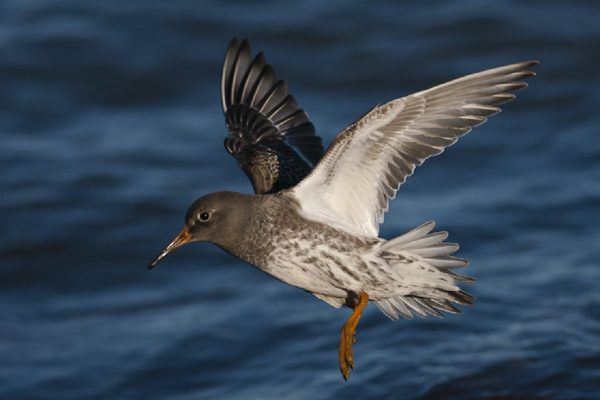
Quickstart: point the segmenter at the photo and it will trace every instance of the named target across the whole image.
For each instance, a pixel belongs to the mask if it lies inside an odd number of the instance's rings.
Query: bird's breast
[[[278,244],[274,244],[273,249],[268,258],[264,271],[287,283],[315,293],[345,296],[348,291],[359,291],[366,277],[368,266],[364,259],[372,252],[373,245],[356,238],[348,237],[332,229],[313,229],[310,224],[303,229],[290,229],[281,233]]]

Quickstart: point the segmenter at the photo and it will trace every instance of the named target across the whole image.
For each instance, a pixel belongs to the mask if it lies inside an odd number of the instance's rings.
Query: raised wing
[[[222,73],[221,92],[223,110],[230,134],[225,140],[225,146],[228,152],[234,156],[251,181],[256,193],[273,193],[294,186],[308,174],[324,153],[321,138],[316,136],[314,127],[307,115],[297,104],[293,96],[289,94],[285,81],[278,79],[271,65],[267,64],[261,52],[252,60],[250,47],[246,39],[239,43],[235,38],[230,44],[225,57]]]
[[[487,117],[500,112],[499,105],[515,98],[512,92],[528,86],[522,80],[536,74],[527,70],[538,63],[535,61],[527,61],[472,74],[406,97],[394,100],[372,110],[337,136],[313,172],[290,192],[298,199],[304,216],[310,219],[321,220],[355,234],[377,236],[379,225],[383,221],[389,200],[394,198],[399,187],[414,170],[428,158],[439,154],[476,126],[486,121]]]

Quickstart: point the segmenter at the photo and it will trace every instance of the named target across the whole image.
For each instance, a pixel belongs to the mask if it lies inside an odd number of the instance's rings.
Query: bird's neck
[[[279,195],[258,195],[254,196],[249,196],[243,206],[244,210],[240,214],[240,218],[234,229],[237,230],[229,235],[222,237],[216,245],[232,255],[241,259],[252,265],[259,267],[265,264],[268,257],[273,250],[275,244],[273,238],[277,235],[278,224],[286,207],[285,202],[281,199]]]

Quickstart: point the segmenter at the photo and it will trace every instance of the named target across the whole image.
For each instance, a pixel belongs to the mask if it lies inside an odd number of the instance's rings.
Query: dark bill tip
[[[148,269],[149,270],[153,268],[165,257],[172,252],[184,245],[192,241],[192,237],[190,234],[188,229],[185,226],[181,231],[165,249],[149,264]]]

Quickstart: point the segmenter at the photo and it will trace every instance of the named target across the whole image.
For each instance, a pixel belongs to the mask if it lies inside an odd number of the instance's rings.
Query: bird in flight
[[[324,154],[321,141],[307,115],[298,105],[261,53],[252,59],[249,43],[233,39],[227,51],[222,72],[221,91],[223,111],[230,134],[225,140],[225,148],[237,161],[252,183],[255,194],[216,192],[200,198],[190,206],[185,217],[185,226],[175,238],[150,264],[151,269],[168,254],[190,242],[207,241],[287,284],[303,289],[336,308],[344,306],[354,310],[341,329],[338,358],[341,373],[346,381],[355,365],[352,347],[358,322],[369,301],[374,302],[385,315],[392,319],[460,312],[454,304],[472,304],[474,298],[458,286],[474,280],[454,271],[467,265],[467,261],[452,255],[459,245],[446,242],[447,232],[433,232],[435,222],[428,222],[390,240],[379,238],[379,229],[390,201],[407,178],[428,158],[439,154],[472,129],[500,111],[499,105],[515,99],[514,92],[527,86],[523,80],[535,75],[530,70],[538,61],[525,61],[468,75],[376,107],[338,134]]]

